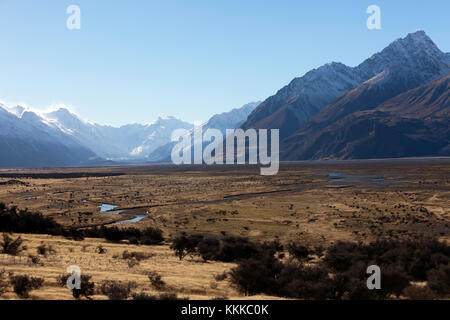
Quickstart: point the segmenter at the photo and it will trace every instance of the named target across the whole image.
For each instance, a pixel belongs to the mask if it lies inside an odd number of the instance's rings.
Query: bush
[[[376,292],[381,298],[386,299],[389,295],[394,294],[398,298],[405,288],[409,287],[410,281],[410,277],[403,269],[398,266],[393,265],[389,265],[381,268],[381,290],[376,290]]]
[[[82,240],[86,237],[100,238],[104,238],[109,241],[116,242],[127,240],[135,244],[152,245],[161,244],[164,240],[162,230],[155,228],[148,228],[141,230],[134,228],[118,228],[117,226],[85,229],[65,228],[50,218],[44,216],[40,213],[34,213],[27,210],[20,210],[16,207],[7,207],[4,203],[0,202],[0,232],[9,232],[31,234],[39,234],[60,235],[73,240]]]
[[[214,277],[215,280],[217,281],[221,281],[225,280],[228,276],[228,272],[224,272],[220,274],[216,274]]]
[[[237,260],[238,266],[230,271],[231,281],[239,290],[247,295],[261,293],[301,299],[387,299],[393,296],[399,297],[406,292],[410,297],[422,295],[427,298],[433,297],[435,293],[442,297],[448,296],[450,289],[450,246],[436,240],[423,238],[412,241],[378,241],[368,244],[343,242],[339,242],[329,248],[323,259],[314,265],[308,266],[303,265],[312,251],[300,245],[291,244],[287,247],[291,254],[297,258],[297,264],[292,262],[285,264],[273,256],[277,250],[276,245],[262,244],[252,244],[245,241],[238,246],[240,253],[228,255],[238,257],[244,252],[250,252],[247,259],[241,258]],[[369,276],[366,271],[369,265],[381,265],[381,290],[368,290],[367,285],[367,280]],[[410,286],[411,281],[424,278],[424,272],[428,282],[429,289],[418,289]],[[224,240],[221,240],[219,258],[223,258]]]
[[[296,243],[290,243],[287,247],[288,251],[292,257],[293,257],[300,261],[307,259],[310,253],[308,248],[304,246],[295,244]]]
[[[14,292],[21,298],[26,299],[29,297],[29,293],[31,290],[35,290],[41,288],[44,282],[44,279],[40,278],[28,277],[30,276],[24,275],[14,276],[12,273],[10,276],[10,282],[13,287]]]
[[[148,259],[152,257],[154,255],[152,254],[148,254],[141,252],[129,252],[128,250],[124,250],[122,254],[122,259],[126,260],[131,259],[129,260],[135,259],[136,261],[140,261]]]
[[[359,261],[367,261],[368,259],[367,255],[364,251],[363,247],[359,244],[339,241],[334,245],[329,248],[325,257],[324,260],[327,266],[338,272],[344,272],[348,270],[353,265]]]
[[[281,263],[271,255],[267,254],[265,256],[257,258],[251,258],[246,260],[242,260],[239,262],[237,267],[233,268],[230,272],[230,277],[231,281],[238,289],[240,291],[246,295],[252,295],[262,293],[275,294],[279,291],[277,281],[277,279],[283,267]]]
[[[6,276],[6,272],[5,270],[1,270],[0,273],[0,296],[1,296],[8,291],[8,281]]]
[[[162,233],[160,229],[150,227],[142,230],[133,227],[127,228],[120,228],[116,226],[108,227],[103,226],[100,228],[87,229],[82,234],[87,237],[102,238],[112,242],[119,242],[123,240],[129,240],[132,244],[153,245],[161,244],[164,240]]]
[[[158,295],[150,295],[146,293],[142,292],[140,293],[133,293],[132,296],[133,300],[168,300],[172,301],[176,300],[180,300],[177,295],[178,294],[172,293],[162,293]],[[182,300],[186,300],[188,299],[184,299]]]
[[[429,270],[427,274],[428,282],[428,287],[436,293],[441,297],[450,297],[450,265],[440,265],[439,269],[435,269]]]
[[[162,230],[161,230],[157,228],[152,228],[148,227],[142,231],[141,241],[140,243],[144,245],[156,245],[160,244],[164,241],[163,234]]]
[[[412,285],[408,287],[403,291],[403,295],[408,299],[413,300],[433,300],[437,298],[437,297],[436,293],[427,286],[420,286]]]
[[[46,217],[39,213],[28,212],[28,210],[20,210],[15,207],[8,208],[5,204],[0,202],[0,232],[8,232],[32,234],[38,234],[63,235],[63,227],[50,218]]]
[[[203,238],[203,236],[195,235],[187,236],[183,234],[183,235],[177,237],[173,239],[171,244],[170,247],[174,251],[176,256],[181,260],[187,255],[192,255],[196,254],[198,245]]]
[[[115,281],[106,281],[101,284],[100,290],[101,294],[105,295],[111,300],[127,300],[130,295],[131,291],[131,287],[130,283],[123,283]]]
[[[41,245],[37,247],[37,253],[40,255],[47,256],[48,254],[52,254],[57,253],[51,245],[45,245],[43,242]]]
[[[4,233],[3,234],[3,241],[0,243],[1,253],[12,255],[16,255],[23,251],[25,249],[22,245],[23,241],[19,235],[19,237],[15,239],[11,238],[8,234]]]
[[[166,284],[165,283],[162,279],[161,274],[160,276],[157,272],[151,271],[153,272],[149,272],[148,277],[151,284],[156,290],[160,290],[164,289]]]
[[[73,288],[72,293],[74,298],[79,299],[83,296],[88,299],[89,299],[90,296],[94,295],[95,283],[90,281],[92,277],[93,276],[87,275],[81,275],[80,280],[80,289]],[[66,274],[57,279],[60,286],[65,287],[67,287],[67,282],[69,278],[71,275],[70,274]]]
[[[266,253],[274,254],[274,253],[282,250],[283,248],[277,241],[261,244],[253,242],[246,238],[238,237],[220,237],[208,235],[188,235],[183,234],[173,239],[170,247],[174,251],[176,256],[181,260],[187,255],[193,256],[197,255],[201,257],[205,262],[209,260],[228,262],[234,262],[243,259],[247,259],[251,257],[256,257],[264,255]]]
[[[322,266],[306,266],[294,264],[288,264],[283,266],[283,268],[277,280],[278,291],[278,295],[294,298],[303,299],[328,299],[333,298],[333,283],[326,268]]]

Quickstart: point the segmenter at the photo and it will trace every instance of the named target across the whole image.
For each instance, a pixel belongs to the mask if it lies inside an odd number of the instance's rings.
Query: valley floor
[[[0,170],[0,200],[8,205],[42,212],[64,225],[79,228],[116,224],[141,228],[151,226],[161,228],[167,240],[181,232],[207,234],[243,236],[255,241],[278,240],[283,243],[294,242],[327,247],[339,240],[368,242],[378,239],[412,239],[425,235],[450,241],[450,159],[413,159],[407,160],[283,163],[278,175],[270,177],[260,176],[258,167],[202,167],[174,167],[165,165],[41,170]],[[138,246],[108,243],[98,239],[88,239],[79,242],[43,235],[22,235],[29,254],[36,255],[36,248],[42,243],[52,245],[56,252],[40,259],[41,265],[30,265],[4,255],[0,255],[0,267],[18,274],[29,274],[45,278],[45,287],[31,296],[40,299],[70,299],[72,294],[66,289],[56,285],[56,278],[64,273],[68,265],[77,265],[99,283],[107,279],[137,283],[136,291],[152,291],[146,272],[157,271],[168,285],[168,291],[177,293],[180,298],[201,299],[218,297],[245,298],[230,286],[229,280],[215,281],[215,276],[231,269],[235,264],[212,262],[204,263],[188,258],[180,262],[168,246]],[[121,254],[128,250],[153,255],[131,267]],[[101,204],[115,205],[120,212],[100,213]],[[137,216],[142,216],[138,223],[126,222]],[[98,246],[106,248],[106,253],[98,254]],[[7,293],[5,298],[15,298],[14,293]]]

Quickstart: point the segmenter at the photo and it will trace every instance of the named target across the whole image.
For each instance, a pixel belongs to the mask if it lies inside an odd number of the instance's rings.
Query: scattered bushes
[[[152,245],[156,245],[161,244],[164,240],[161,229],[149,227],[145,229],[141,230],[133,227],[127,228],[120,228],[116,226],[109,227],[101,226],[103,227],[83,230],[83,236],[86,237],[99,238],[103,238],[109,241],[114,242],[119,242],[123,240],[129,240],[130,244]]]
[[[173,239],[170,247],[174,251],[176,256],[181,260],[187,255],[194,256],[200,256],[205,262],[209,260],[228,262],[232,262],[240,260],[263,255],[267,252],[274,254],[277,252],[282,250],[283,248],[278,242],[260,243],[251,242],[249,239],[240,237],[221,237],[206,235],[188,235],[183,234]]]
[[[39,278],[30,277],[26,275],[22,275],[14,276],[12,273],[10,276],[10,282],[13,287],[14,292],[21,298],[26,300],[29,296],[29,291],[34,290],[41,288],[43,284],[45,279]]]
[[[17,255],[25,249],[22,245],[23,241],[20,236],[18,238],[14,239],[7,234],[8,233],[3,233],[3,240],[0,244],[1,253],[12,255]]]
[[[305,264],[312,250],[293,244],[287,246],[289,253],[297,259],[284,263],[273,254],[277,250],[265,250],[266,254],[251,255],[246,259],[238,259],[238,266],[232,269],[230,273],[231,282],[242,292],[247,295],[262,293],[272,295],[302,299],[386,299],[404,296],[413,299],[419,298],[428,299],[449,297],[450,291],[450,266],[448,262],[450,257],[450,246],[433,239],[419,239],[415,241],[378,241],[368,244],[339,242],[329,248],[322,260],[312,265]],[[367,285],[367,280],[369,276],[366,272],[369,265],[379,265],[381,269],[381,290],[368,290]],[[424,287],[411,286],[411,281],[427,281],[428,285]]]
[[[124,240],[129,240],[131,244],[152,245],[161,244],[164,240],[162,230],[150,227],[142,230],[135,228],[120,228],[116,226],[85,229],[65,228],[49,217],[45,217],[40,213],[34,213],[27,210],[20,210],[16,207],[7,207],[4,203],[0,202],[0,232],[6,232],[32,234],[41,234],[58,235],[63,236],[69,239],[78,240],[82,240],[86,237],[99,238],[103,238],[109,241],[116,242]]]
[[[60,225],[50,218],[46,217],[39,213],[33,213],[26,210],[20,210],[16,207],[8,207],[3,203],[0,202],[0,232],[26,233],[27,234],[39,234],[62,235],[64,230],[61,225]]]

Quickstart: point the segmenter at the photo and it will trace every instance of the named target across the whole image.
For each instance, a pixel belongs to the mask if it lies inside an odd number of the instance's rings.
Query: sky
[[[295,78],[332,60],[355,66],[396,39],[418,30],[424,30],[444,52],[450,52],[450,0],[421,1],[347,0],[334,1],[271,0],[94,0],[0,0],[0,101],[10,106],[21,104],[32,108],[45,110],[66,106],[83,118],[99,123],[118,126],[130,123],[148,123],[160,116],[174,116],[183,120],[197,123],[207,120],[210,116],[239,107],[249,102],[266,99]],[[371,5],[378,5],[381,10],[381,30],[370,30],[366,27],[367,9]],[[80,30],[69,30],[65,24],[70,15],[66,11],[70,5],[78,5],[81,11]]]

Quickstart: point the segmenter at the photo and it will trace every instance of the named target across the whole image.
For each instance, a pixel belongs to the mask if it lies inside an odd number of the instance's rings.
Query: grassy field
[[[159,227],[167,240],[181,232],[205,234],[243,236],[255,241],[278,240],[282,243],[295,242],[327,247],[339,240],[368,242],[379,239],[413,239],[421,235],[433,236],[443,240],[450,240],[450,160],[436,160],[327,162],[283,164],[278,175],[270,177],[260,176],[258,167],[195,167],[139,166],[45,170],[0,170],[0,200],[8,205],[41,212],[65,226],[80,228],[120,223],[140,215],[146,216],[137,223],[121,223],[118,227]],[[203,263],[197,258],[180,261],[167,246],[136,246],[122,243],[114,244],[97,239],[75,241],[44,235],[21,235],[28,249],[21,254],[26,261],[18,261],[18,257],[0,255],[0,268],[19,274],[35,275],[45,279],[44,288],[31,294],[34,299],[72,299],[69,289],[57,286],[56,278],[64,273],[68,265],[77,265],[98,284],[107,279],[133,283],[134,291],[154,292],[147,277],[149,271],[157,271],[167,284],[166,291],[191,299],[210,299],[215,297],[244,298],[230,284],[228,280],[216,281],[215,276],[231,269],[235,264],[212,262]],[[43,243],[52,246],[56,252],[40,259],[38,264],[30,263],[25,257],[36,254],[36,248]],[[141,252],[149,257],[132,266],[122,256],[124,251]],[[100,204],[115,205],[121,214],[100,213]],[[3,298],[16,298],[13,292],[7,292]],[[98,246],[106,248],[106,253],[98,254]],[[106,298],[100,295],[93,298]]]

